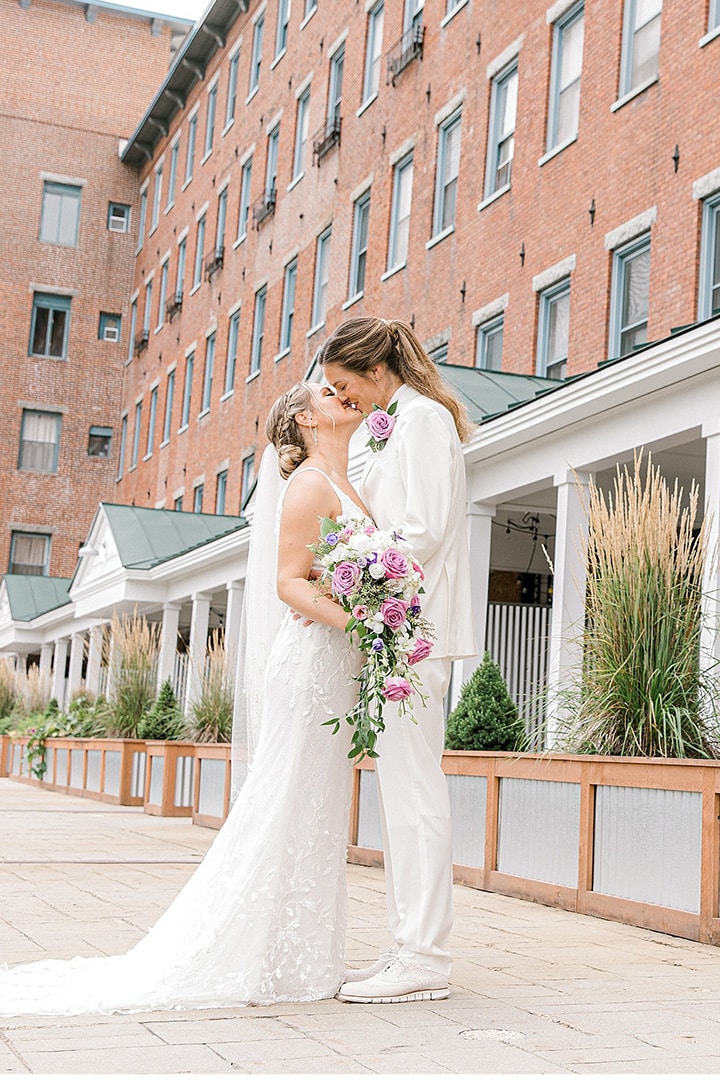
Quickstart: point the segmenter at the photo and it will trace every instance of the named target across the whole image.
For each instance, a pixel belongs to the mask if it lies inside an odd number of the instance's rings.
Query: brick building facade
[[[129,138],[190,24],[99,3],[3,0],[3,102],[0,130],[3,166],[0,184],[2,215],[0,294],[2,401],[0,408],[0,566],[5,570],[70,577],[99,500],[113,494],[129,295],[132,287],[134,248],[132,238],[138,183],[137,168],[119,161],[119,140]]]

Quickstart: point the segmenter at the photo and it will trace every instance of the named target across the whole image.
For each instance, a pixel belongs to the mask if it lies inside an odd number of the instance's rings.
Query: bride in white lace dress
[[[335,735],[322,721],[347,712],[356,698],[361,654],[343,630],[347,615],[308,580],[313,557],[306,546],[317,539],[320,517],[365,513],[347,479],[348,442],[362,415],[343,405],[333,391],[300,383],[277,401],[268,418],[266,433],[277,449],[281,473],[291,477],[281,496],[277,591],[287,608],[267,661],[263,713],[257,745],[247,778],[224,824],[199,867],[155,926],[126,955],[42,961],[0,970],[0,1015],[64,1015],[176,1008],[196,1008],[313,1000],[333,996],[343,979],[346,844],[352,775],[349,725]],[[292,609],[312,620],[310,627],[293,618]]]

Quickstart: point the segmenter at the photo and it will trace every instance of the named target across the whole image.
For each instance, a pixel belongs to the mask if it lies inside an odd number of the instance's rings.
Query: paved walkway
[[[716,948],[457,886],[452,993],[447,1001],[380,1006],[348,1005],[332,1000],[312,1004],[82,1018],[0,1020],[0,1073],[69,1074],[404,1074],[720,1073],[720,952]],[[9,780],[0,780],[0,960],[10,963],[42,958],[121,952],[133,944],[165,908],[201,858],[215,833],[178,820],[150,817],[139,811],[36,790]],[[382,871],[351,866],[348,958],[352,964],[372,960],[386,944]]]

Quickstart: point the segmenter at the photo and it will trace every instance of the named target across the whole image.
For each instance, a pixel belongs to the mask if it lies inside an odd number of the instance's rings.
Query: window
[[[428,351],[428,355],[434,364],[440,364],[447,363],[449,347],[448,346],[448,342],[444,342],[429,350]]]
[[[567,279],[540,293],[539,299],[538,347],[536,374],[549,378],[561,379],[566,377],[568,348],[570,302],[570,283]]]
[[[236,51],[234,55],[230,58],[229,64],[228,83],[225,122],[225,128],[229,127],[233,121],[235,116],[237,93],[237,85],[239,61],[239,51]]]
[[[620,98],[657,78],[660,43],[662,0],[625,0],[620,88]]]
[[[193,513],[202,513],[204,493],[204,484],[200,483],[195,486],[193,490]]]
[[[278,5],[278,11],[276,35],[275,51],[276,59],[286,49],[291,5],[290,0],[279,0]]]
[[[267,147],[266,180],[265,186],[266,198],[276,191],[279,138],[279,124],[268,134]]]
[[[424,0],[405,0],[403,24],[403,31],[407,32],[410,30],[414,30],[422,26],[422,16],[424,4]]]
[[[9,568],[9,573],[39,576],[47,576],[48,572],[50,540],[50,536],[34,533],[12,532]]]
[[[263,286],[255,295],[255,301],[253,331],[251,349],[250,376],[260,372],[264,332],[265,314],[267,291],[267,287]]]
[[[183,496],[181,495],[174,499],[174,505],[173,509],[177,512],[182,512],[183,508]]]
[[[249,213],[252,169],[252,156],[246,160],[242,167],[241,174],[241,186],[239,216],[238,229],[238,239],[244,238],[247,234],[247,229]]]
[[[57,473],[58,461],[61,420],[61,414],[24,409],[22,415],[18,468],[26,471],[50,473]]]
[[[370,200],[370,191],[368,190],[356,200],[354,206],[349,289],[349,295],[350,299],[363,294],[364,288],[368,242],[368,231]]]
[[[108,230],[125,233],[129,231],[130,217],[130,206],[125,204],[110,202],[108,206],[108,217],[107,226]]]
[[[345,50],[343,45],[333,55],[330,60],[330,74],[327,117],[329,121],[339,120],[341,115],[342,89],[343,81]]]
[[[141,191],[140,202],[140,206],[138,232],[137,251],[141,250],[143,246],[146,222],[147,210],[148,191],[147,186]]]
[[[193,289],[201,283],[202,276],[203,254],[205,240],[206,224],[206,214],[203,214],[197,224],[195,260],[193,279]]]
[[[134,430],[130,469],[137,467],[140,439],[140,433],[142,417],[142,402],[137,402],[135,408],[135,425]]]
[[[162,440],[163,444],[168,443],[171,435],[172,415],[174,399],[175,379],[175,371],[174,369],[168,374],[167,381],[163,433]]]
[[[438,137],[438,156],[434,213],[433,235],[437,235],[455,226],[455,218],[460,155],[461,113],[457,113],[440,125]]]
[[[33,300],[30,348],[30,355],[66,359],[67,353],[71,301],[70,297],[35,292]]]
[[[179,154],[179,139],[171,146],[168,185],[168,196],[166,209],[168,209],[174,204],[177,175],[177,169]]]
[[[124,469],[125,453],[126,449],[128,420],[127,415],[124,415],[121,420],[121,433],[119,455],[118,470],[117,479],[119,480],[123,477]]]
[[[298,264],[296,258],[285,267],[284,280],[283,303],[281,318],[280,353],[290,350],[292,341],[292,330],[294,314]]]
[[[701,248],[700,289],[698,312],[698,319],[704,319],[720,313],[720,193],[705,202],[703,210]]]
[[[517,105],[518,79],[517,61],[512,66],[496,77],[493,82],[491,95],[490,134],[486,175],[486,198],[510,186],[512,165],[514,153],[514,135]]]
[[[215,247],[215,258],[222,258],[224,251],[224,240],[227,212],[227,205],[228,191],[226,187],[218,197],[218,208],[216,228]]]
[[[228,475],[228,471],[224,470],[217,474],[216,485],[215,510],[215,514],[221,515],[225,513],[225,507]]]
[[[159,164],[155,171],[155,182],[152,209],[150,232],[154,231],[158,227],[159,220],[162,192],[162,187],[163,165]]]
[[[81,188],[77,186],[44,181],[40,237],[41,241],[54,244],[73,247],[77,246],[80,212]]]
[[[201,414],[209,411],[211,403],[212,387],[214,367],[215,347],[215,334],[213,333],[207,338],[206,345],[205,365],[203,383],[201,407]]]
[[[720,0],[710,0],[708,31],[710,32],[716,29],[720,29]]]
[[[211,88],[208,93],[205,136],[204,157],[208,156],[212,150],[213,145],[218,86],[216,82]]]
[[[147,282],[145,292],[145,301],[143,323],[143,335],[148,338],[151,324],[153,285],[152,279]]]
[[[412,156],[408,156],[395,166],[391,212],[388,258],[388,270],[405,265],[408,253],[409,229],[413,176],[413,161]]]
[[[329,256],[331,236],[331,227],[329,227],[317,238],[315,276],[312,315],[312,328],[317,327],[325,322],[327,306],[327,292],[329,276]]]
[[[378,93],[380,81],[384,16],[384,4],[382,0],[370,10],[368,15],[365,64],[363,87],[363,102],[367,102]]]
[[[129,345],[128,350],[127,363],[132,361],[135,351],[135,335],[137,327],[137,299],[134,299],[131,303],[130,322]]]
[[[562,146],[575,138],[578,132],[580,91],[584,35],[584,4],[573,7],[567,15],[555,23],[553,37],[553,52],[550,105],[549,109],[547,151]]]
[[[188,134],[187,153],[186,157],[185,186],[192,180],[194,165],[195,146],[197,134],[197,112],[189,119]]]
[[[99,322],[99,331],[98,336],[100,340],[112,342],[119,342],[121,334],[121,316],[117,314],[113,314],[101,312]]]
[[[615,251],[613,258],[613,265],[609,357],[624,356],[647,341],[647,330],[649,299],[650,239],[648,234]]]
[[[184,237],[180,242],[178,246],[177,276],[176,279],[176,299],[182,298],[184,285],[184,278],[187,250],[187,241]]]
[[[160,293],[159,296],[157,330],[161,328],[165,320],[165,316],[167,293],[167,285],[169,268],[167,258],[161,265]]]
[[[150,395],[150,406],[145,457],[151,457],[153,451],[155,438],[155,431],[157,415],[157,408],[158,388],[156,386],[152,388]]]
[[[89,430],[88,445],[88,456],[98,458],[106,459],[110,456],[112,433],[112,428],[99,426],[91,426]]]
[[[262,54],[262,49],[264,26],[264,15],[257,19],[254,26],[250,70],[250,77],[249,94],[251,94],[257,89],[259,82]]]
[[[476,366],[485,370],[500,371],[502,364],[502,353],[504,317],[500,316],[480,325],[477,329],[476,352]]]
[[[240,316],[240,312],[236,311],[231,316],[229,321],[227,355],[225,375],[224,394],[230,394],[234,389],[235,376],[237,361]]]
[[[450,15],[460,4],[463,0],[447,0],[446,7],[446,15]]]
[[[308,132],[310,89],[308,86],[299,97],[297,101],[295,144],[293,162],[293,171],[292,180],[296,179],[303,174],[304,153]]]
[[[194,360],[194,353],[190,353],[186,358],[185,375],[181,420],[181,430],[188,426],[190,414]]]
[[[308,18],[317,8],[317,0],[305,0],[304,15],[304,19]]]
[[[254,453],[243,459],[242,466],[241,498],[240,501],[240,512],[244,509],[252,487],[253,476],[254,472]]]

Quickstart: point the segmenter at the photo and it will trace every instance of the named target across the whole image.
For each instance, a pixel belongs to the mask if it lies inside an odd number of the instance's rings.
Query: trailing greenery
[[[606,497],[594,484],[590,484],[588,514],[586,618],[582,679],[577,706],[568,712],[555,747],[582,753],[705,758],[719,756],[720,742],[715,713],[713,680],[701,663],[701,614],[703,569],[708,557],[707,520],[697,530],[698,488],[693,484],[686,505],[676,480],[672,491],[649,459],[646,471],[637,455],[633,471],[618,469],[612,492]]]
[[[113,709],[112,734],[118,737],[137,738],[141,721],[155,700],[157,663],[159,651],[159,627],[136,613],[113,616],[111,627],[112,655],[109,696]]]
[[[454,750],[521,751],[527,749],[527,737],[524,726],[498,666],[486,652],[481,663],[463,686],[458,703],[448,718],[445,739],[446,748]]]
[[[192,736],[197,742],[232,742],[232,727],[234,698],[233,683],[227,671],[226,654],[222,630],[213,630],[210,635],[204,672],[201,684],[200,699],[191,704],[193,721]]]
[[[149,711],[142,717],[138,727],[138,733],[140,738],[148,740],[175,740],[183,738],[186,733],[186,724],[177,698],[173,690],[171,681],[168,677],[163,683],[157,698]]]

